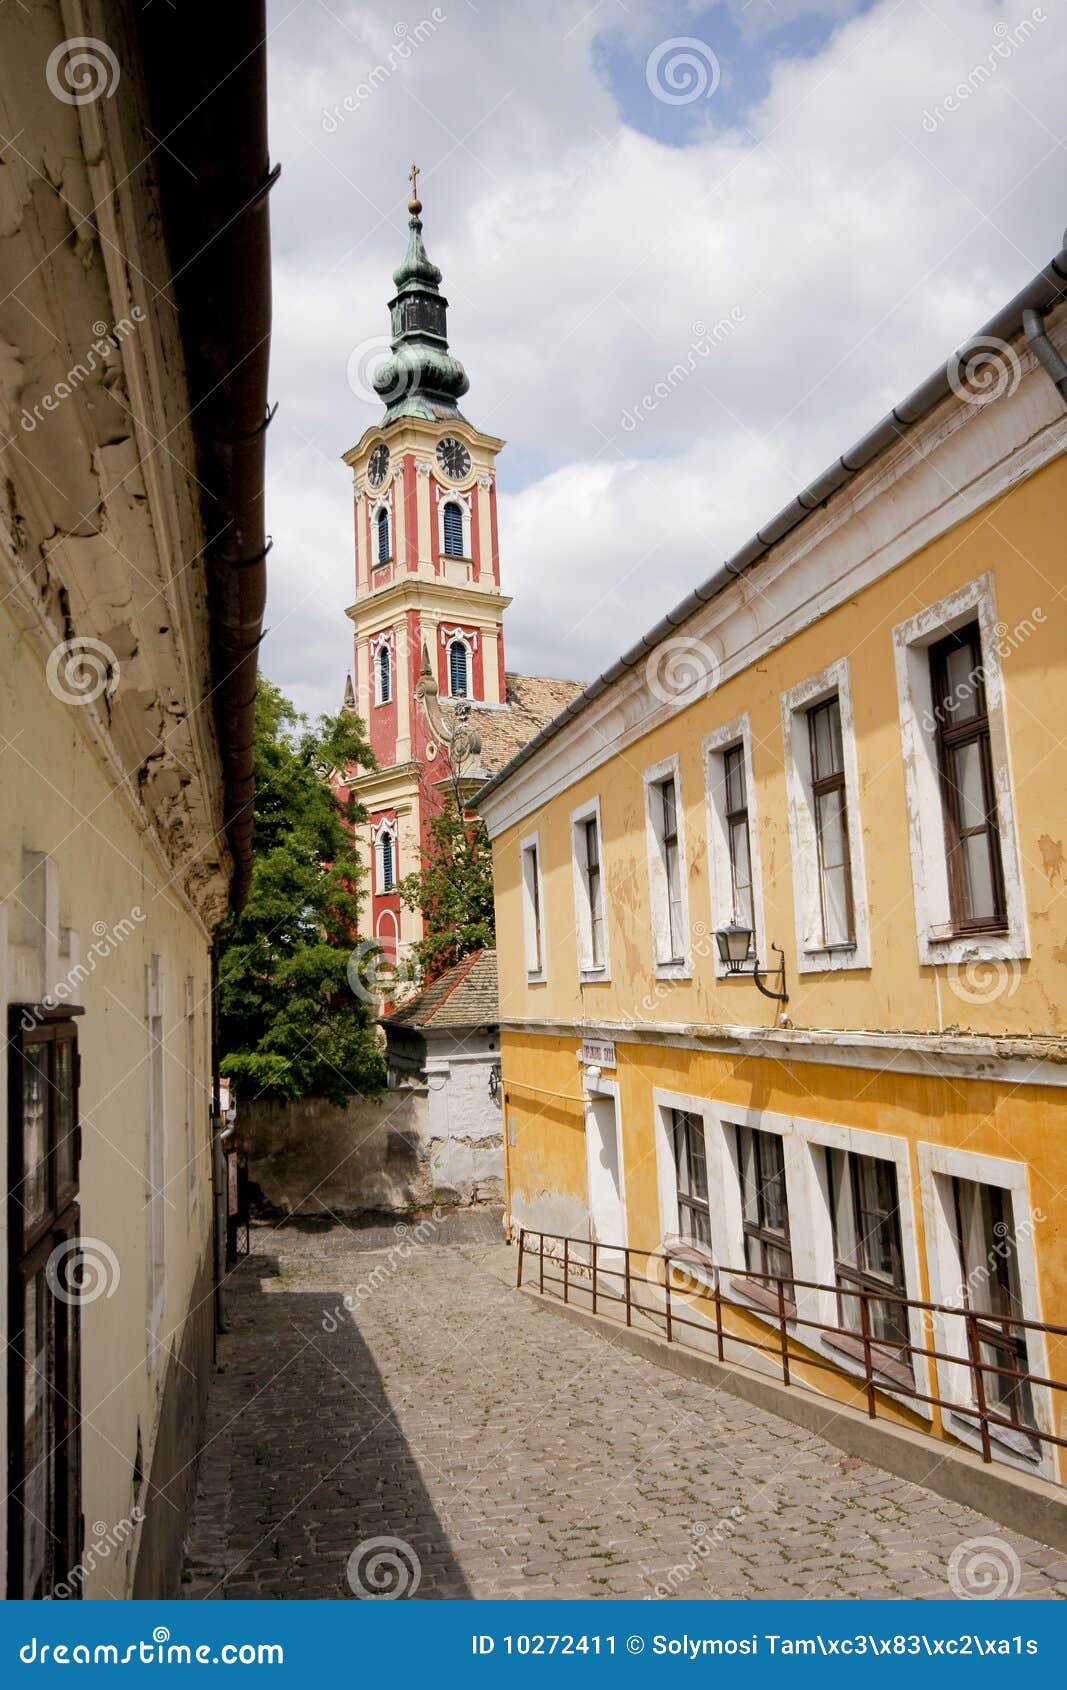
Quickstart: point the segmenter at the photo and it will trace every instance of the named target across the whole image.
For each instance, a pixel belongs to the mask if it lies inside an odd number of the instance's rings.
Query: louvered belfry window
[[[388,561],[390,556],[390,527],[388,510],[383,506],[378,510],[376,519],[377,539],[377,562],[382,563]]]
[[[467,649],[463,642],[457,639],[452,642],[449,648],[449,681],[451,694],[455,697],[467,697],[469,690],[469,659]]]
[[[388,831],[383,831],[380,840],[381,883],[380,889],[382,892],[391,891],[395,885],[395,875],[394,842],[392,834]]]
[[[379,702],[383,704],[390,702],[391,698],[391,655],[388,647],[383,645],[379,648],[378,659]]]
[[[447,556],[460,558],[464,556],[463,517],[461,507],[455,501],[450,501],[445,504],[443,514],[444,551]]]

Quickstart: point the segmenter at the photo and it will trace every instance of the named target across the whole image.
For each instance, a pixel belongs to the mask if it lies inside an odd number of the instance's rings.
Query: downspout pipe
[[[1059,392],[1065,406],[1067,406],[1067,363],[1048,337],[1045,331],[1045,317],[1043,312],[1034,308],[1028,308],[1023,310],[1022,321],[1026,340]]]

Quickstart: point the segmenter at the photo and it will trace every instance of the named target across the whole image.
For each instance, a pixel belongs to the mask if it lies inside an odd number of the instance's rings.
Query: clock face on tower
[[[454,480],[462,480],[468,475],[471,467],[470,454],[462,442],[452,436],[443,438],[437,445],[436,454],[438,464],[447,476]]]
[[[368,478],[371,485],[377,487],[382,484],[388,467],[390,455],[388,448],[384,443],[380,443],[375,448],[370,457],[368,467]]]

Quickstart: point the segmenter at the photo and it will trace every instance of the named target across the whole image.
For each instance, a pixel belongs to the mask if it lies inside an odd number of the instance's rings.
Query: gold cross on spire
[[[421,210],[421,203],[418,198],[417,185],[417,179],[421,169],[413,161],[409,174],[409,180],[411,184],[412,194],[408,209],[415,213]]]

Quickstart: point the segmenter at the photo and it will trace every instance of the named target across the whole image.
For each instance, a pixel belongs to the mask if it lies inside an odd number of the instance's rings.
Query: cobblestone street
[[[378,1537],[403,1540],[397,1577],[416,1580],[418,1597],[681,1597],[951,1597],[949,1557],[975,1537],[998,1540],[988,1552],[960,1551],[961,1573],[1003,1568],[1020,1598],[1067,1593],[1064,1556],[847,1455],[818,1437],[706,1386],[661,1370],[511,1289],[515,1253],[500,1246],[497,1222],[468,1216],[461,1244],[454,1223],[409,1229],[401,1249],[393,1231],[253,1227],[253,1253],[227,1284],[231,1329],[221,1342],[183,1590],[187,1597],[351,1598],[349,1560],[356,1547]],[[373,1581],[372,1551],[359,1559]]]

